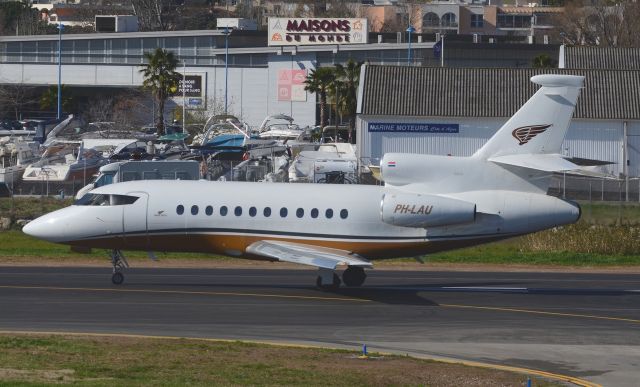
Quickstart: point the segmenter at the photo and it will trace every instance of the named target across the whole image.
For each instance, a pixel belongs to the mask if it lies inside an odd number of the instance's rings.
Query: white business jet
[[[333,290],[343,282],[348,286],[361,286],[366,278],[365,268],[372,268],[371,260],[405,256],[415,256],[485,243],[575,222],[579,219],[580,209],[576,204],[546,195],[552,173],[579,168],[559,155],[562,143],[570,122],[583,80],[581,76],[557,75],[537,75],[530,80],[542,86],[494,136],[471,157],[460,157],[389,153],[381,160],[381,172],[386,186],[295,184],[193,181],[137,181],[114,184],[95,189],[71,206],[42,216],[23,227],[25,233],[44,240],[76,246],[110,249],[113,268],[112,283],[123,283],[123,269],[128,266],[121,250],[203,252],[244,258],[291,262],[319,267],[317,286]],[[343,267],[342,280],[335,272]]]

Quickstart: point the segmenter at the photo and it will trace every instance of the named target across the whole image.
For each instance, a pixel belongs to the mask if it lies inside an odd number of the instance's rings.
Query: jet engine
[[[472,222],[475,220],[476,210],[476,205],[465,201],[449,198],[437,195],[393,193],[393,194],[384,194],[381,205],[381,220],[386,223],[397,226],[421,228],[444,226]]]

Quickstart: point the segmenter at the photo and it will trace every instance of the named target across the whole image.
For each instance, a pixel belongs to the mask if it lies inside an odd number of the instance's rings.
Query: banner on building
[[[320,45],[363,44],[368,42],[368,24],[366,18],[269,18],[268,23],[268,46]]]
[[[171,95],[175,97],[185,97],[184,105],[188,109],[199,109],[206,108],[206,74],[186,74],[183,78],[181,77],[176,91]]]
[[[402,132],[409,133],[459,133],[459,124],[422,123],[368,123],[368,132],[385,132],[398,133]]]
[[[303,102],[307,101],[307,94],[305,90],[306,70],[296,69],[297,70],[284,69],[280,69],[277,74],[278,78],[277,86],[278,94],[278,101],[284,101]]]

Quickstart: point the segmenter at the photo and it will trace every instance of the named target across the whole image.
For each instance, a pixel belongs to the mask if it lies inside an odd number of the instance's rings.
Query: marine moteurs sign
[[[367,18],[269,18],[268,25],[268,46],[298,45],[349,44],[362,44],[368,42],[368,27]]]

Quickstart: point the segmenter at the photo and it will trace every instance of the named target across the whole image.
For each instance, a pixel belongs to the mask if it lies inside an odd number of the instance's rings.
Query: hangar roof
[[[574,46],[564,46],[565,63],[563,67],[575,69],[607,69],[626,70],[633,69],[640,70],[640,48],[610,47]]]
[[[448,68],[368,65],[365,67],[358,113],[366,115],[386,115],[452,117],[511,117],[540,87],[529,81],[532,76],[546,73],[580,75],[586,76],[584,89],[580,95],[574,118],[600,119],[640,120],[640,70],[584,70],[516,68]]]

